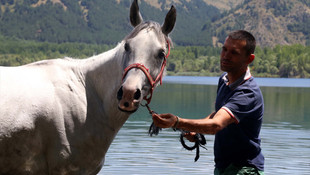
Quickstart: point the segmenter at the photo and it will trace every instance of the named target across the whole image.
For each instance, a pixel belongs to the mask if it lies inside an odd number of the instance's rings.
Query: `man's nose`
[[[231,55],[231,53],[226,51],[224,53],[223,51],[222,58],[228,60],[226,59],[230,59]]]

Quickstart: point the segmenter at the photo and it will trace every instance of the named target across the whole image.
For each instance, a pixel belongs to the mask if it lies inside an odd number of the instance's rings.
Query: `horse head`
[[[134,0],[130,9],[130,17],[131,25],[135,28],[124,40],[123,66],[124,70],[122,84],[117,93],[118,104],[118,108],[122,111],[131,113],[137,110],[142,100],[145,99],[149,103],[151,99],[154,88],[162,79],[165,68],[167,56],[169,55],[171,41],[168,35],[173,29],[176,21],[176,10],[173,5],[165,17],[165,20],[163,26],[156,22],[150,21],[144,22],[140,13],[137,0]]]

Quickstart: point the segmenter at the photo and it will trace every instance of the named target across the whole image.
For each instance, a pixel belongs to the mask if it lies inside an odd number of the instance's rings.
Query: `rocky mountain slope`
[[[233,29],[244,29],[252,32],[256,37],[259,45],[266,46],[273,46],[277,44],[284,45],[295,43],[306,45],[309,45],[310,36],[310,6],[309,8],[310,0],[308,3],[296,0],[283,0],[279,1],[269,0],[257,0],[253,1],[247,1],[224,15],[212,23],[212,28],[211,32],[215,32],[213,36],[222,43],[224,39],[222,34]]]
[[[145,20],[153,20],[162,22],[165,15],[172,4],[177,8],[178,13],[176,26],[171,36],[176,44],[181,45],[207,45],[220,46],[223,42],[228,32],[238,29],[245,29],[251,31],[256,37],[260,46],[273,46],[277,44],[284,45],[298,43],[305,45],[310,45],[310,34],[309,30],[310,26],[310,4],[309,0],[222,0],[215,1],[211,0],[140,0],[140,8]],[[114,44],[121,40],[124,36],[130,32],[131,28],[128,17],[129,9],[132,0],[80,0],[76,1],[66,0],[0,0],[0,34],[6,36],[30,40],[54,42],[74,42]]]

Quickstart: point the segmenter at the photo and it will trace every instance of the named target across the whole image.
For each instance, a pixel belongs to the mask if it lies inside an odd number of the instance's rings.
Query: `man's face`
[[[222,48],[220,64],[221,68],[221,70],[230,73],[239,73],[237,72],[246,70],[247,66],[249,63],[249,56],[247,55],[245,50],[244,47],[246,45],[246,41],[244,40],[235,40],[230,38],[226,38],[224,45]]]

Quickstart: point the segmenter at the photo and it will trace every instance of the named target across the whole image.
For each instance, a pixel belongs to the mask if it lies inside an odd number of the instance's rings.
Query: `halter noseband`
[[[150,73],[148,68],[146,68],[143,64],[139,63],[134,63],[130,65],[124,69],[124,73],[122,79],[123,80],[129,71],[134,68],[140,69],[145,74],[149,81],[151,86],[150,93],[149,97],[145,96],[144,99],[147,103],[148,105],[151,101],[153,92],[157,83],[160,81],[160,86],[162,83],[163,73],[166,65],[167,63],[167,59],[170,54],[170,45],[168,41],[167,42],[168,48],[168,52],[165,57],[161,66],[161,68],[160,72],[157,76],[155,80],[152,77]]]

